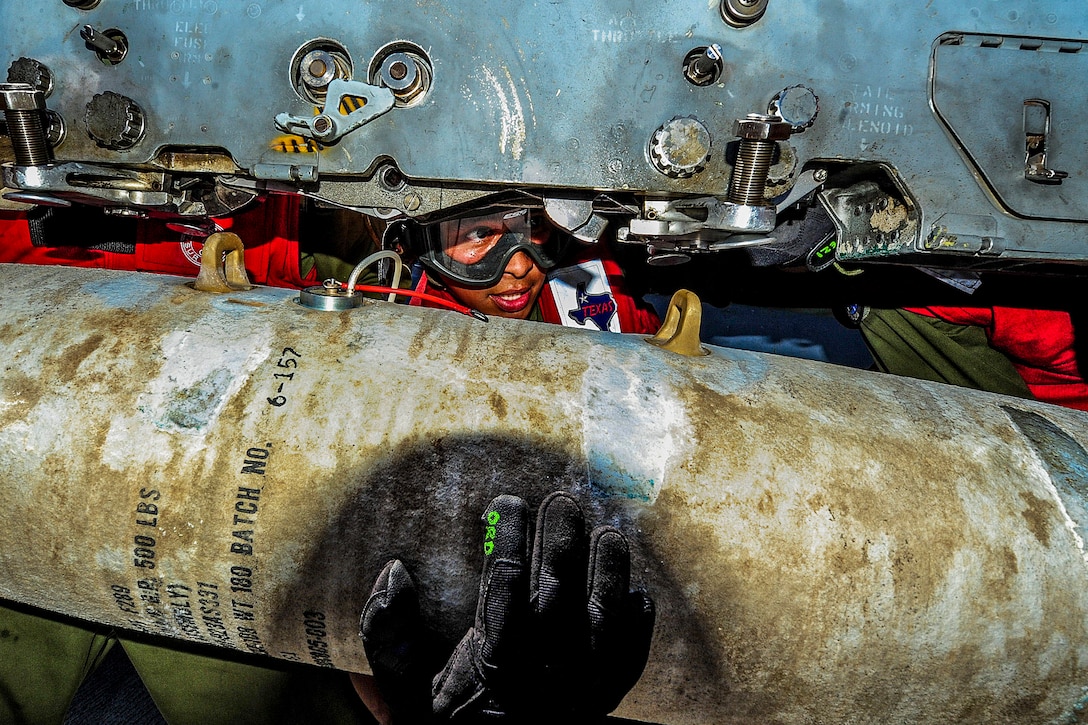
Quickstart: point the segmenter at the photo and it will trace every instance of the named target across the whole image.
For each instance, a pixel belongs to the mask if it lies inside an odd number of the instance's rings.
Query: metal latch
[[[325,143],[332,143],[394,107],[395,97],[390,89],[361,82],[336,79],[329,83],[324,107],[318,115],[311,117],[294,116],[287,113],[276,114],[275,124],[281,130]],[[346,114],[340,108],[342,101],[346,96],[363,100],[362,106]]]
[[[1047,150],[1051,129],[1051,116],[1050,103],[1042,99],[1029,99],[1024,102],[1024,127],[1026,143],[1025,178],[1036,183],[1059,184],[1068,176],[1067,172],[1054,170],[1047,167]]]

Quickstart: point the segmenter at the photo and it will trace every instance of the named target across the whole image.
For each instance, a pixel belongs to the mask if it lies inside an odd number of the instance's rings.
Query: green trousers
[[[883,371],[902,376],[934,381],[1025,398],[1033,397],[1024,381],[1008,358],[990,346],[985,330],[976,326],[954,324],[928,316],[896,309],[871,309],[861,322],[860,331],[878,368]]]
[[[81,681],[102,661],[109,648],[119,641],[168,725],[262,724],[269,723],[317,723],[373,725],[374,721],[358,698],[346,673],[208,648],[189,648],[182,642],[159,645],[113,636],[107,631],[12,605],[0,608],[0,723],[19,725],[60,725]]]

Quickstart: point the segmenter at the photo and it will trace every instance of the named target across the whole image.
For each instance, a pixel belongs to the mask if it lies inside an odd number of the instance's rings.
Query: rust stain
[[[71,379],[75,377],[82,362],[101,346],[104,340],[104,336],[100,334],[93,334],[83,341],[70,345],[62,350],[57,359],[56,374],[62,379]]]
[[[19,370],[13,370],[11,366],[6,366],[0,381],[0,400],[4,401],[4,405],[0,409],[0,427],[5,427],[17,421],[21,420],[38,404],[43,392],[39,381],[35,380]]]
[[[853,674],[867,695],[865,702],[840,700],[843,719],[860,710],[893,722],[900,707],[910,708],[912,694],[900,692],[898,681],[929,682],[933,706],[942,719],[964,707],[969,720],[1011,721],[1048,712],[1048,685],[1036,683],[1005,713],[1004,695],[995,691],[968,704],[954,693],[980,690],[971,673],[984,669],[994,653],[973,649],[921,653],[910,643],[949,611],[965,641],[987,641],[1034,583],[1037,572],[1025,570],[1019,552],[1038,558],[1049,555],[1031,548],[1033,536],[1040,548],[1050,547],[1057,515],[1049,502],[1023,490],[1019,496],[1028,508],[1017,512],[1014,501],[984,502],[1003,518],[1024,517],[1032,535],[1007,545],[966,523],[980,516],[967,508],[988,491],[985,470],[1015,471],[1025,466],[1003,445],[992,446],[966,458],[954,423],[933,412],[940,409],[926,389],[907,390],[890,411],[888,399],[870,398],[861,387],[853,398],[775,379],[732,397],[693,382],[686,392],[700,451],[713,449],[715,439],[732,441],[710,460],[692,462],[694,480],[720,480],[720,494],[714,499],[694,498],[683,503],[692,516],[667,537],[683,544],[686,555],[672,559],[671,575],[680,581],[700,581],[699,599],[725,601],[733,614],[720,651],[744,712],[773,722],[772,713],[802,712],[834,686],[829,675],[853,659],[856,652],[889,640],[902,642],[902,654]],[[1016,635],[1026,644],[1052,631],[1075,639],[1084,629],[1076,614],[1075,594],[1049,590],[1040,632],[1004,633],[1013,649]],[[737,545],[732,556],[718,554],[713,571],[702,566],[698,542],[722,540],[724,526]],[[908,440],[889,425],[866,425],[854,419],[864,411],[867,420],[913,420],[918,409],[927,410],[927,428],[911,426]],[[955,604],[958,568],[965,563],[983,579],[967,603]],[[665,534],[656,528],[677,525],[659,515],[653,525],[655,541]],[[809,420],[812,410],[819,411],[822,421]],[[1015,439],[1005,428],[998,437]],[[971,617],[955,608],[966,605]],[[752,406],[749,395],[764,403]],[[919,661],[932,671],[918,671]]]
[[[417,332],[412,337],[407,348],[408,355],[410,359],[415,359],[424,355],[432,346],[432,336],[438,321],[436,316],[428,316],[420,318],[420,325]]]
[[[498,394],[493,392],[489,396],[489,403],[494,413],[499,420],[505,419],[507,412],[506,401]]]
[[[1046,547],[1050,545],[1050,534],[1049,521],[1052,517],[1053,505],[1046,501],[1035,496],[1029,492],[1020,491],[1019,496],[1027,507],[1020,513],[1026,521],[1029,529],[1042,546]]]

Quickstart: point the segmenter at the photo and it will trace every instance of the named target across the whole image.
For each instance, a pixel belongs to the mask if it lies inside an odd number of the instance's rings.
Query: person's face
[[[547,244],[555,229],[538,214],[534,215],[526,209],[499,212],[443,222],[440,226],[442,253],[445,258],[465,269],[477,266],[486,266],[486,258],[504,254],[504,245],[523,243],[538,245]],[[488,287],[473,286],[443,276],[443,282],[458,301],[487,315],[521,319],[528,317],[545,283],[545,272],[530,254],[520,249],[509,259],[498,282]]]
[[[453,297],[462,304],[488,315],[516,319],[527,319],[543,288],[546,278],[545,273],[527,253],[519,251],[510,259],[499,282],[490,288],[469,287],[444,278],[443,282]]]

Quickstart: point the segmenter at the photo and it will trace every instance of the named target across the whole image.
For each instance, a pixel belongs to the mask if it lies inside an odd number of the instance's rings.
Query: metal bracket
[[[201,216],[207,214],[204,204],[189,198],[183,193],[167,191],[167,176],[162,172],[145,172],[123,167],[67,162],[38,166],[19,166],[5,165],[2,170],[3,186],[15,190],[5,193],[4,198],[14,200],[35,198],[37,203],[65,206],[76,203],[98,206],[128,206],[136,208],[175,209],[177,214],[184,216]]]
[[[918,211],[882,190],[874,181],[864,180],[846,188],[831,189],[818,193],[817,198],[834,223],[837,235],[836,259],[840,260],[873,258],[913,252],[918,238],[920,221]]]
[[[275,123],[280,130],[307,138],[312,138],[323,143],[332,143],[394,107],[395,97],[390,89],[360,82],[337,79],[329,83],[324,107],[318,115],[310,117],[295,116],[285,113],[276,114]],[[346,114],[341,111],[341,102],[346,97],[363,99],[363,106]]]
[[[592,201],[587,199],[569,199],[553,197],[544,197],[544,209],[550,220],[585,244],[596,244],[603,234],[608,222],[602,215],[594,212]]]
[[[709,351],[700,345],[701,317],[701,302],[696,294],[686,289],[681,289],[675,292],[669,303],[665,319],[657,333],[652,337],[646,338],[646,342],[683,356],[696,357],[710,355]]]
[[[827,180],[827,169],[819,168],[803,170],[797,177],[791,189],[775,203],[775,211],[780,213],[818,188]]]
[[[713,197],[706,196],[663,201],[651,200],[644,205],[653,212],[653,219],[632,219],[630,223],[630,236],[637,238],[678,238],[697,235],[703,232],[763,232],[772,230],[775,225],[775,207],[760,207],[736,204]]]
[[[209,236],[205,241],[201,253],[201,267],[193,286],[198,291],[221,293],[237,292],[253,289],[244,266],[244,246],[239,236],[230,232],[218,232]]]

